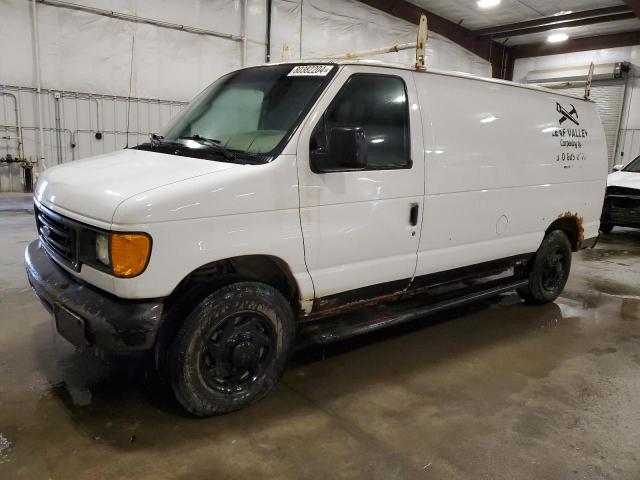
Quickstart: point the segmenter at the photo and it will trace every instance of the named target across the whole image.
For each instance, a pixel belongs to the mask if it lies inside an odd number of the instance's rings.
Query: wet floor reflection
[[[260,412],[269,412],[266,418],[292,414],[291,408],[279,409],[275,406],[286,397],[288,389],[313,385],[313,389],[339,395],[349,396],[370,385],[397,381],[400,376],[425,375],[439,364],[459,361],[496,346],[533,335],[545,335],[562,330],[564,336],[576,334],[585,313],[584,307],[575,302],[571,302],[532,307],[522,306],[516,295],[506,295],[494,299],[323,347],[312,347],[297,351],[282,381],[283,385],[274,396],[263,401],[245,414],[252,416]],[[135,441],[144,447],[161,448],[169,434],[183,421],[201,422],[204,430],[185,430],[179,435],[183,438],[197,439],[210,434],[206,425],[235,424],[231,417],[244,417],[243,413],[207,421],[194,419],[180,409],[166,389],[154,376],[146,359],[137,357],[114,359],[108,362],[98,359],[89,352],[71,350],[55,359],[45,352],[38,359],[39,367],[50,380],[50,389],[41,399],[45,410],[53,400],[62,405],[87,438],[119,448],[129,448]],[[48,326],[42,325],[43,335],[49,335]],[[539,361],[535,368],[548,369],[550,365],[543,367]],[[528,374],[543,375],[530,370]]]

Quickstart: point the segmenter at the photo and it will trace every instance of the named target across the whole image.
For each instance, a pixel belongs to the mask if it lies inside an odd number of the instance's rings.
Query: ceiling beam
[[[636,45],[640,45],[640,30],[637,31],[571,39],[564,42],[554,44],[546,42],[533,44],[517,45],[510,48],[511,54],[515,59],[577,52],[610,48],[622,47]]]
[[[437,33],[490,62],[492,66],[492,74],[494,78],[503,78],[505,67],[505,59],[508,55],[508,50],[500,43],[488,38],[480,38],[471,31],[458,24],[404,0],[359,0],[360,2],[382,11],[386,13],[414,24],[419,24],[421,14],[426,14],[428,18],[428,27],[430,31]]]
[[[404,0],[358,0],[361,2],[396,17],[418,25],[421,14],[426,14],[428,18],[428,26],[429,30],[444,36],[470,50],[475,36],[467,29],[453,22],[409,2]]]
[[[638,18],[640,18],[640,0],[624,0],[628,7],[635,13]]]
[[[562,24],[556,24],[547,26],[533,27],[500,33],[492,35],[491,38],[509,38],[529,34],[539,33],[564,28],[586,26],[605,23],[606,22],[617,21],[637,18],[633,12],[628,12],[626,13],[618,14],[599,17],[587,18],[580,20],[573,21]]]
[[[609,7],[590,10],[562,15],[545,17],[537,19],[474,30],[472,33],[478,36],[485,36],[499,38],[540,32],[558,28],[591,24],[630,18],[636,17],[627,5],[620,5],[622,6]]]

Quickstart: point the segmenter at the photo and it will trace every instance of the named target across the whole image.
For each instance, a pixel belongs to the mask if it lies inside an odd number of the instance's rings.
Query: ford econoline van
[[[201,416],[241,409],[269,393],[281,374],[297,339],[323,343],[416,318],[449,307],[514,290],[530,305],[551,302],[562,292],[570,272],[571,252],[592,244],[597,237],[607,177],[605,134],[593,103],[554,91],[465,75],[370,62],[349,60],[278,64],[242,69],[225,75],[206,89],[160,133],[141,145],[49,169],[40,176],[33,198],[39,238],[26,249],[26,268],[32,287],[53,314],[58,332],[76,346],[121,354],[151,352],[184,409]]]

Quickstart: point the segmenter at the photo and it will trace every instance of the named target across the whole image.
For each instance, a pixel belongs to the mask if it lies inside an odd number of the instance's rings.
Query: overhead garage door
[[[591,98],[597,105],[600,116],[605,130],[608,152],[609,170],[613,165],[622,113],[623,108],[626,84],[625,80],[609,80],[593,82],[592,87]],[[566,93],[577,96],[583,97],[585,89],[583,85],[578,87],[556,87],[555,90],[560,90]]]

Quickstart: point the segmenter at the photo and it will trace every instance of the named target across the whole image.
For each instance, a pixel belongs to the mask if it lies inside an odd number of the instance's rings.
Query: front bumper
[[[640,228],[640,190],[637,195],[610,195],[606,198],[601,219],[601,222],[617,226]]]
[[[40,245],[40,241],[36,240],[29,245],[25,252],[25,262],[28,279],[35,292],[47,309],[54,315],[59,333],[73,344],[80,347],[92,347],[112,353],[130,353],[147,350],[153,347],[162,320],[163,304],[160,300],[131,301],[119,298],[77,280],[54,262]]]

